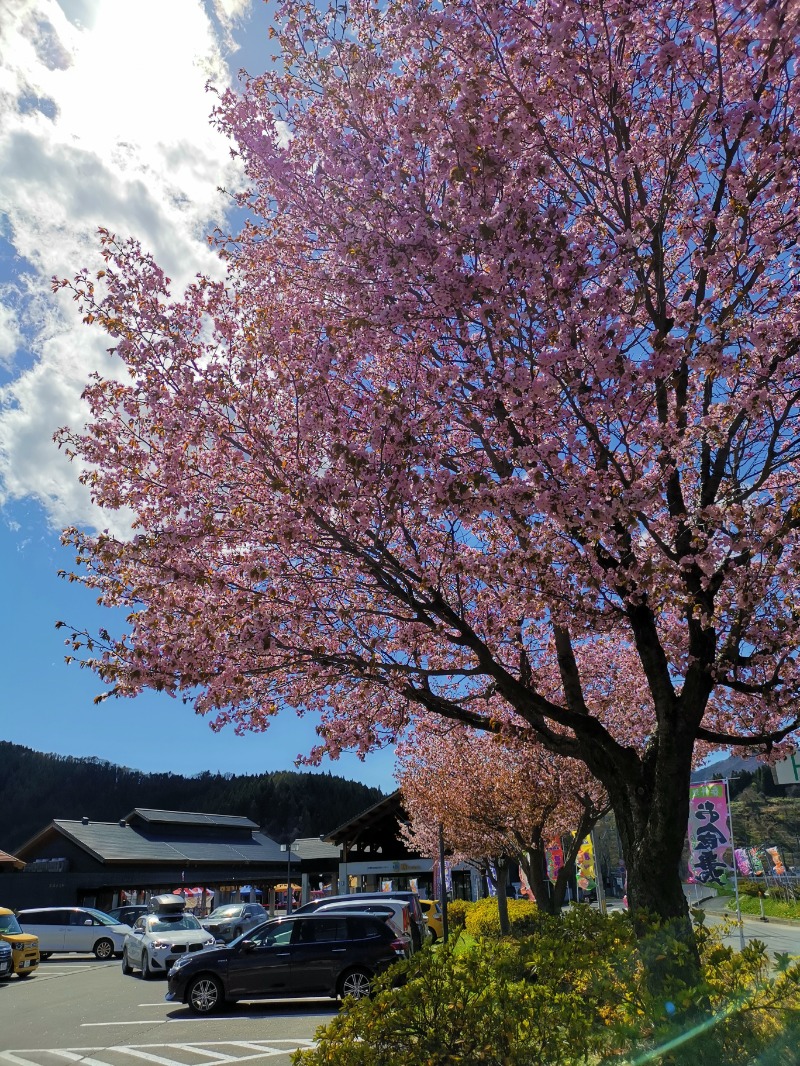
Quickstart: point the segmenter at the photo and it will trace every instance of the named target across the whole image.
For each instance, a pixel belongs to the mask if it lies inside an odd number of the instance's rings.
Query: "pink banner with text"
[[[701,884],[724,884],[728,874],[733,868],[733,854],[725,781],[712,781],[690,787],[689,837],[690,848],[689,871],[691,881]]]

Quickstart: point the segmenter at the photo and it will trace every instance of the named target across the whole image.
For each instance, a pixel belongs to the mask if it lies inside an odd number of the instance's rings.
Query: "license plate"
[[[28,968],[33,965],[33,960],[27,960],[27,959],[22,961],[20,967],[21,969]]]
[[[0,963],[0,973],[4,973],[9,972],[11,968],[8,963]]]

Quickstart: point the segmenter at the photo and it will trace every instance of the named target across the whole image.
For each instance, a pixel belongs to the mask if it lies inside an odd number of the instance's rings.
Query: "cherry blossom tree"
[[[420,853],[434,857],[438,854],[439,826],[455,861],[473,862],[486,869],[491,860],[502,867],[504,861],[515,860],[525,873],[539,908],[553,914],[559,914],[580,845],[609,806],[601,785],[587,775],[584,764],[552,755],[544,748],[505,742],[502,737],[425,715],[416,719],[414,731],[398,748],[398,778],[409,820],[406,836]],[[545,873],[545,850],[551,838],[569,837],[561,869],[551,892]],[[507,931],[508,921],[503,878],[497,883],[502,930]]]
[[[687,824],[689,771],[699,743],[776,752],[798,727],[799,321],[798,5],[790,0],[687,0],[677,3],[589,0],[400,0],[383,6],[359,0],[325,9],[292,0],[281,7],[276,69],[221,97],[216,119],[230,134],[249,178],[244,229],[220,245],[227,272],[176,295],[156,263],[136,245],[103,233],[104,269],[71,282],[86,319],[109,332],[117,369],[87,387],[91,424],[60,435],[102,507],[135,514],[133,536],[66,531],[77,550],[77,574],[107,605],[128,607],[131,625],[123,635],[72,633],[72,653],[97,670],[114,695],[130,696],[149,686],[171,691],[240,731],[263,729],[281,704],[320,714],[321,748],[365,751],[403,733],[414,708],[582,762],[608,791],[628,866],[630,907],[687,920],[678,864]]]

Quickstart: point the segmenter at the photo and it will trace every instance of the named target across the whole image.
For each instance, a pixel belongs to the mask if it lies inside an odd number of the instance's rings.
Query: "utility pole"
[[[607,911],[606,903],[605,890],[603,880],[602,868],[597,848],[596,835],[593,830],[590,834],[595,871],[595,879],[598,907],[601,914],[606,915]]]
[[[729,785],[729,779],[724,777],[724,791],[728,814],[732,860],[737,920],[739,930],[740,950],[744,950],[745,946],[745,941],[741,908],[738,881],[738,875],[734,837],[731,805]]]
[[[443,941],[447,944],[449,932],[447,908],[447,892],[445,874],[445,849],[443,824],[439,823],[439,869],[440,873],[439,882],[439,886],[440,908],[442,913]]]

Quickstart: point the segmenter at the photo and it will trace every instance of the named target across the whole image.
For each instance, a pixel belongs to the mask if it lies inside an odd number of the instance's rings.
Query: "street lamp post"
[[[286,900],[286,916],[290,915],[292,910],[291,860],[291,846],[294,841],[288,841],[281,844],[281,850],[285,850],[287,854]]]
[[[291,872],[291,847],[293,842],[289,842],[287,845],[287,895],[286,914],[289,915],[292,911],[292,895]]]
[[[296,840],[298,829],[295,828],[285,834],[281,839],[281,849],[287,851],[287,876],[286,891],[287,895],[286,910],[287,915],[291,914],[292,910],[292,894],[291,871],[291,864],[292,858],[291,849]]]

